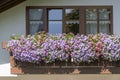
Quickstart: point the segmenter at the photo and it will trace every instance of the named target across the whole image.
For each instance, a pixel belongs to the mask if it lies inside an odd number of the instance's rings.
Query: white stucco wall
[[[119,11],[120,5],[120,0],[28,0],[24,2],[6,11],[2,13],[0,13],[0,42],[1,44],[3,40],[4,41],[8,40],[11,34],[25,34],[26,32],[25,33],[26,26],[25,19],[26,21],[25,12],[26,6],[66,6],[70,5],[71,7],[72,5],[75,6],[79,5],[77,6],[93,5],[113,5],[113,27],[114,31],[113,29],[114,34],[120,34],[120,28],[119,24],[120,18],[120,9]],[[10,75],[10,71],[9,58],[9,53],[5,50],[1,48],[1,45],[0,48],[0,75]],[[2,69],[4,72],[1,72]],[[6,71],[4,71],[5,69]]]

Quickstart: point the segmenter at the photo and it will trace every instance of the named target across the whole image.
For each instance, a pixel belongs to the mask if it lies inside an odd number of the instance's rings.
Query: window
[[[44,21],[43,20],[43,16],[44,12],[43,14],[43,9],[30,9],[29,12],[29,19],[30,17],[29,21],[29,25],[30,29],[29,30],[30,34],[33,34],[37,32],[42,31],[44,26],[43,25]]]
[[[75,34],[79,33],[79,23],[80,25],[79,18],[79,9],[65,9],[65,32],[67,33],[71,32]]]
[[[112,6],[53,6],[49,7],[45,6],[31,6],[26,8],[26,25],[27,23],[26,30],[26,34],[30,34],[32,35],[40,31],[47,31],[47,32],[52,34],[61,33],[67,33],[71,32],[75,34],[79,33],[82,34],[94,34],[102,32],[103,33],[109,34],[113,34],[113,17]]]
[[[63,10],[61,9],[48,9],[48,32],[52,34],[61,33],[62,33],[62,27],[63,21],[62,23],[63,20],[63,16],[62,18],[63,14],[62,16]]]

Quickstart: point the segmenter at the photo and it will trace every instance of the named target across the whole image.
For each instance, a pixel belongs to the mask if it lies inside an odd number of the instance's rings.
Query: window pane
[[[86,26],[86,33],[89,34],[96,34],[97,32],[97,21],[87,21]]]
[[[109,20],[110,18],[110,10],[108,9],[100,9],[99,12],[99,19],[105,20]]]
[[[100,32],[108,34],[110,33],[109,29],[110,25],[110,21],[100,21],[99,25],[100,27],[99,26]]]
[[[32,35],[40,31],[43,31],[43,22],[41,21],[31,21],[30,24],[30,34]]]
[[[62,33],[62,21],[49,21],[48,25],[49,23],[49,33],[53,34]]]
[[[97,18],[97,10],[95,9],[86,9],[86,20],[96,20]]]
[[[49,16],[48,14],[48,20],[62,20],[62,9],[51,9],[49,10],[48,11]]]
[[[75,34],[79,33],[79,21],[66,21],[65,29],[66,31],[64,32],[68,33],[71,32]]]
[[[75,34],[79,33],[79,9],[65,9],[65,18],[66,22],[65,27],[65,32],[67,33],[71,32]]]
[[[30,20],[43,20],[43,9],[30,9],[29,12],[30,16]]]
[[[65,11],[66,15],[64,16],[66,16],[66,20],[79,20],[79,9],[66,9]]]

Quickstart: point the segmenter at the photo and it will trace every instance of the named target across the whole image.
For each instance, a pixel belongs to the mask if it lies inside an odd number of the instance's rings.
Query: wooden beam
[[[7,47],[8,42],[7,41],[3,41],[2,44],[2,48],[4,49],[8,48]]]
[[[5,4],[11,1],[11,0],[2,1],[4,0],[0,1],[0,8]]]
[[[4,1],[0,2],[0,13],[11,8],[12,7],[13,7],[19,4],[24,1],[27,1],[25,0],[5,0],[7,1],[2,2]]]

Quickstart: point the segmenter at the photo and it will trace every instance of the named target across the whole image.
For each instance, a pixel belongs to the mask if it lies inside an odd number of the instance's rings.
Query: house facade
[[[53,34],[55,33],[70,32],[83,34],[87,34],[91,33],[95,34],[101,32],[107,33],[110,34],[120,34],[120,26],[119,28],[120,15],[119,17],[120,11],[119,9],[120,5],[119,6],[120,1],[118,0],[26,0],[20,4],[5,11],[1,13],[0,14],[0,43],[2,44],[3,41],[5,41],[9,40],[10,35],[15,34],[24,34],[22,35],[31,34],[35,34],[36,32],[45,30],[46,31]],[[9,54],[6,50],[2,49],[2,46],[0,46],[0,75],[11,75],[10,73]],[[77,11],[74,13],[78,13],[77,18],[68,18],[68,20],[67,21],[66,15],[72,11],[73,10]],[[78,27],[70,29],[65,28],[66,24],[68,25],[69,23],[74,24]],[[104,17],[105,19],[101,18],[103,17],[99,15],[102,11],[106,13],[107,14],[109,14]],[[93,24],[91,29],[90,23],[94,23]],[[107,28],[101,28],[100,29],[101,25]],[[85,15],[90,14],[93,13],[93,15],[89,15],[87,16]],[[36,27],[38,28],[33,28]]]

